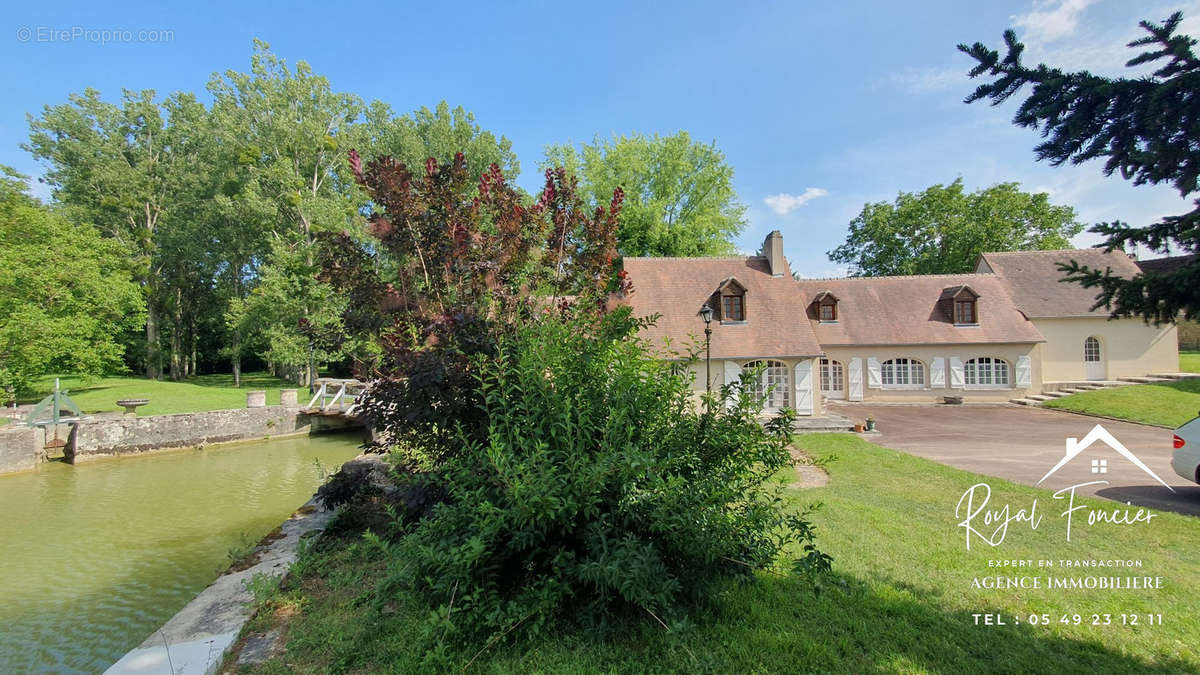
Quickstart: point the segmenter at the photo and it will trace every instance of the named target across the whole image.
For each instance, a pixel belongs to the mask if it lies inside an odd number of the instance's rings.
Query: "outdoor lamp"
[[[713,317],[713,310],[711,306],[706,303],[700,310],[700,315],[705,324],[706,352],[706,392],[711,392],[711,337],[712,331],[710,324]]]

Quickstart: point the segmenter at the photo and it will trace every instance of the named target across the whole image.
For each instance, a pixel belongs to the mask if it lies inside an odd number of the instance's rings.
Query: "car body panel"
[[[1200,482],[1200,476],[1198,472],[1200,468],[1200,416],[1175,429],[1174,435],[1184,440],[1185,445],[1181,448],[1175,449],[1172,458],[1172,467],[1178,475],[1194,482]]]

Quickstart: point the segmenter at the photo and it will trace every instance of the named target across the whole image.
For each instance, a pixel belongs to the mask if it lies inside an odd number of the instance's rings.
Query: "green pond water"
[[[356,433],[293,438],[108,460],[74,466],[52,461],[33,473],[0,477],[0,673],[49,672],[100,672],[139,644],[211,582],[228,563],[231,549],[260,539],[310,498],[323,476],[357,454],[361,438]]]

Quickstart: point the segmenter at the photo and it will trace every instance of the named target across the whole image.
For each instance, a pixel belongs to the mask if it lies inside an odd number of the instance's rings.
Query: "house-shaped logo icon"
[[[1082,440],[1075,438],[1066,438],[1065,456],[1034,485],[1039,485],[1061,468],[1097,441],[1102,441],[1115,451],[1165,487],[1174,492],[1173,488],[1166,483],[1101,425],[1097,424],[1092,429]],[[1093,460],[1092,467],[1092,473],[1107,473],[1107,462],[1103,460]]]

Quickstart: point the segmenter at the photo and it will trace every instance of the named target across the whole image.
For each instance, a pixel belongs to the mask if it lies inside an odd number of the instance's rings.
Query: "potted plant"
[[[865,419],[866,427],[866,431],[871,432],[875,431],[876,427],[876,421],[874,417],[869,417]]]

